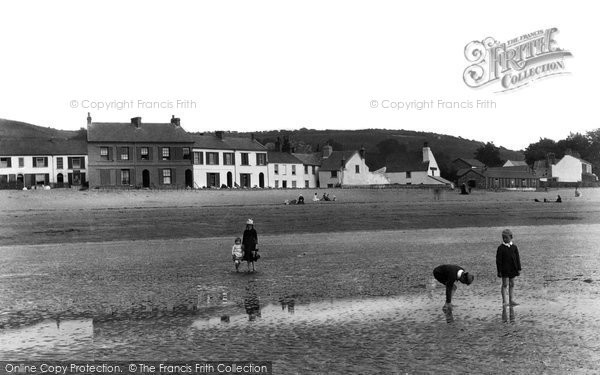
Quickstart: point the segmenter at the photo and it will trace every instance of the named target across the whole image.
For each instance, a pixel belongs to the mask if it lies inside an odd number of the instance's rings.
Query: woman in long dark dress
[[[256,252],[258,251],[258,239],[256,230],[254,228],[253,219],[248,219],[246,223],[246,228],[243,234],[242,243],[244,254],[243,259],[247,262],[248,272],[250,271],[250,264],[252,264],[252,271],[255,271],[255,266],[254,264],[256,256]]]

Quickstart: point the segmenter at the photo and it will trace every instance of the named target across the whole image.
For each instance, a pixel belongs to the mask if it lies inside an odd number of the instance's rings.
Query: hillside
[[[25,138],[42,139],[69,139],[78,138],[82,136],[85,138],[85,131],[70,131],[57,129],[49,127],[44,127],[18,121],[0,119],[0,138],[5,139],[21,139]]]
[[[368,129],[360,130],[317,130],[303,129],[291,131],[267,131],[254,133],[255,137],[264,144],[275,143],[278,137],[289,136],[291,145],[299,152],[318,151],[328,140],[335,150],[356,150],[364,147],[367,152],[367,163],[372,171],[385,165],[385,156],[381,154],[378,146],[380,142],[392,139],[397,140],[401,147],[401,152],[418,152],[426,141],[432,150],[441,169],[448,176],[451,172],[450,162],[457,158],[473,158],[476,149],[483,145],[483,142],[440,134],[405,130]],[[500,157],[504,160],[524,160],[523,153],[500,147]],[[250,135],[250,133],[238,133],[242,135]]]

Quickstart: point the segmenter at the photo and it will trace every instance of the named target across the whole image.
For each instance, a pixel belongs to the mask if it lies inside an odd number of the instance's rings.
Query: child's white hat
[[[253,219],[248,219],[246,223],[248,225],[252,225],[254,224]]]

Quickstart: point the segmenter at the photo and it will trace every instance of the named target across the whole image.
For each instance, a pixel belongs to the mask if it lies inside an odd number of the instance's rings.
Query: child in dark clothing
[[[433,272],[435,279],[446,286],[446,302],[444,306],[444,309],[452,308],[451,299],[453,294],[457,288],[454,282],[459,281],[464,284],[469,285],[473,282],[474,276],[465,271],[462,267],[455,265],[449,265],[441,265],[435,268]]]
[[[518,305],[514,298],[514,278],[519,275],[521,268],[520,258],[517,246],[512,243],[513,235],[509,229],[505,229],[502,234],[503,243],[498,247],[496,256],[497,272],[497,276],[502,278],[502,283],[501,292],[503,305],[507,305],[506,301],[507,289],[508,287],[508,303],[510,306],[514,306]]]

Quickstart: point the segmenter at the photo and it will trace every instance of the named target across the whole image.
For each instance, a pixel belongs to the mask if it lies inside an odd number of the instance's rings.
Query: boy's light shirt
[[[511,242],[507,243],[503,242],[503,246],[504,245],[508,247],[511,247],[513,244],[512,240]]]

